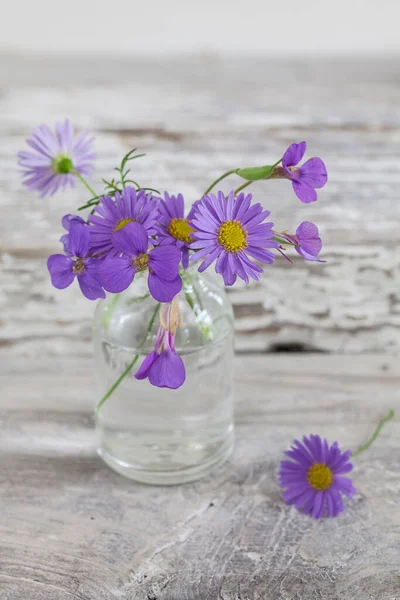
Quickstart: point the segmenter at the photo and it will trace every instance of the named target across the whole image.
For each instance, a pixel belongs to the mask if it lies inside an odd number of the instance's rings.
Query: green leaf
[[[255,181],[259,180],[266,179],[271,175],[273,170],[276,165],[266,165],[264,166],[257,167],[238,169],[236,170],[236,174],[246,180],[251,181]]]

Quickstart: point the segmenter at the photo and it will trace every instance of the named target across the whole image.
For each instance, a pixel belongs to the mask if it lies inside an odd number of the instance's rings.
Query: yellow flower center
[[[132,264],[136,271],[137,272],[145,271],[148,267],[148,263],[149,259],[148,254],[144,253],[139,255],[133,259]]]
[[[176,239],[184,242],[188,244],[193,241],[190,234],[194,232],[194,230],[189,224],[189,220],[182,218],[173,218],[170,223],[168,227],[168,233]]]
[[[85,268],[84,259],[82,258],[78,258],[75,262],[72,268],[73,272],[77,274],[81,274],[84,272]]]
[[[221,225],[218,232],[218,243],[223,246],[226,251],[231,252],[239,252],[248,245],[247,242],[248,233],[239,220],[228,220]]]
[[[329,488],[333,480],[333,475],[331,469],[327,465],[318,463],[314,464],[309,468],[307,478],[308,482],[314,489],[319,490],[325,490]]]
[[[117,231],[122,229],[127,225],[130,223],[136,221],[132,218],[125,218],[127,219],[123,219],[116,224],[113,231]]]

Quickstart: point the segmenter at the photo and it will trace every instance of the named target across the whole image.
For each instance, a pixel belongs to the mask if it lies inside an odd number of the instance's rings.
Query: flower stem
[[[235,174],[237,170],[238,169],[233,169],[227,172],[222,175],[211,184],[206,190],[203,195],[204,196],[208,194],[215,186],[215,185],[221,181],[225,178],[232,174]]]
[[[365,444],[360,446],[356,451],[352,453],[352,458],[358,455],[368,449],[376,439],[385,423],[389,421],[394,417],[395,413],[393,410],[390,410],[388,414],[383,418],[379,422],[373,434],[369,440]]]
[[[94,197],[98,197],[97,193],[91,187],[85,179],[81,174],[80,172],[75,169],[73,169],[72,173],[79,179],[92,195]]]
[[[237,193],[244,189],[253,183],[253,181],[248,181],[246,182],[237,188],[234,192],[234,193],[236,197]]]
[[[96,408],[96,413],[98,414],[100,409],[104,403],[112,394],[122,381],[129,373],[139,359],[139,354],[136,354],[132,360],[120,376],[109,389],[99,402]],[[161,303],[158,303],[153,313],[152,317],[150,321],[145,335],[142,341],[139,346],[140,349],[146,341],[148,336],[152,329],[161,305]]]

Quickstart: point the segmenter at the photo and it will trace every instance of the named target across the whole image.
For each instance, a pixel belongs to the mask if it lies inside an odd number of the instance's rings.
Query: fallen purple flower
[[[351,451],[341,452],[336,441],[331,447],[325,438],[323,441],[319,435],[310,435],[310,437],[303,436],[303,442],[295,440],[290,450],[284,453],[292,460],[284,460],[280,462],[279,477],[279,482],[283,490],[283,499],[289,505],[293,505],[300,511],[317,519],[324,517],[335,517],[345,510],[341,493],[351,498],[356,492],[350,479],[343,476],[354,468],[350,461]]]

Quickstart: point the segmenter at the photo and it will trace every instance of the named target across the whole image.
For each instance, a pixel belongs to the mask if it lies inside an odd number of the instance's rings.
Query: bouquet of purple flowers
[[[243,191],[255,181],[277,178],[290,180],[296,195],[304,203],[317,201],[317,190],[327,183],[327,172],[322,159],[314,157],[300,165],[306,150],[306,142],[293,143],[274,164],[248,168],[235,168],[223,174],[207,188],[202,196],[194,201],[187,214],[182,194],[161,193],[154,189],[142,186],[131,178],[129,162],[144,155],[132,150],[122,160],[114,180],[104,180],[105,191],[98,195],[85,179],[91,174],[95,157],[92,138],[85,132],[76,137],[71,123],[67,120],[52,131],[45,125],[38,127],[26,141],[32,150],[19,152],[19,163],[23,170],[23,183],[43,197],[81,181],[89,191],[90,199],[77,211],[90,210],[87,219],[69,213],[62,218],[62,225],[66,232],[61,238],[63,252],[49,257],[47,264],[52,283],[58,289],[67,288],[76,278],[83,294],[90,300],[105,298],[105,292],[117,294],[127,289],[139,272],[146,272],[149,292],[158,303],[165,305],[160,315],[160,324],[153,351],[145,358],[135,376],[139,379],[148,378],[152,385],[176,389],[185,382],[185,366],[175,349],[176,328],[180,326],[180,317],[174,299],[182,288],[182,277],[191,261],[197,261],[200,273],[215,264],[215,270],[223,279],[225,285],[232,286],[239,276],[246,284],[252,279],[258,281],[265,265],[273,264],[277,252],[290,261],[286,248],[293,248],[304,260],[324,262],[318,258],[322,245],[317,226],[309,221],[302,222],[294,233],[275,231],[273,222],[267,221],[271,213],[253,200],[252,194]],[[237,176],[244,181],[228,194],[214,190],[218,183],[229,176]]]
[[[93,139],[86,132],[76,137],[68,119],[53,132],[45,124],[36,129],[26,141],[32,150],[18,153],[25,185],[43,197],[74,184],[78,178],[87,189],[91,198],[77,211],[90,210],[87,219],[69,213],[62,218],[62,225],[66,232],[61,238],[63,253],[51,255],[47,263],[52,283],[58,289],[67,288],[76,278],[83,294],[90,300],[105,298],[105,293],[119,294],[128,288],[139,274],[147,279],[148,294],[158,302],[146,331],[148,337],[158,315],[159,323],[153,350],[145,357],[135,375],[138,380],[148,378],[153,386],[176,389],[183,385],[186,377],[184,362],[175,349],[175,336],[182,323],[182,314],[177,299],[190,262],[195,260],[201,273],[215,264],[215,270],[227,286],[232,286],[239,276],[246,284],[252,279],[258,281],[265,265],[273,264],[277,252],[288,260],[287,248],[293,248],[304,260],[323,262],[319,257],[322,245],[316,225],[307,221],[302,222],[293,233],[276,231],[273,223],[267,220],[271,213],[253,201],[252,194],[242,191],[256,181],[277,178],[290,180],[296,195],[304,203],[317,201],[317,190],[327,183],[327,173],[323,161],[316,156],[299,165],[306,151],[306,142],[292,143],[275,164],[249,168],[235,168],[223,174],[207,188],[202,196],[194,201],[186,215],[183,194],[174,195],[139,185],[130,175],[129,162],[141,156],[134,149],[125,156],[117,169],[118,177],[109,181],[103,179],[105,191],[98,195],[85,180],[94,167]],[[338,516],[344,509],[342,496],[351,497],[357,492],[347,475],[354,467],[349,460],[369,448],[385,423],[393,418],[394,410],[379,421],[371,438],[355,452],[340,450],[337,442],[330,444],[319,435],[304,436],[302,440],[295,440],[280,464],[278,478],[284,501],[314,518]],[[244,182],[228,194],[214,190],[218,183],[229,176],[238,176]],[[125,370],[100,401],[98,410],[140,358],[137,353]],[[184,293],[190,308],[196,310],[189,294]]]

